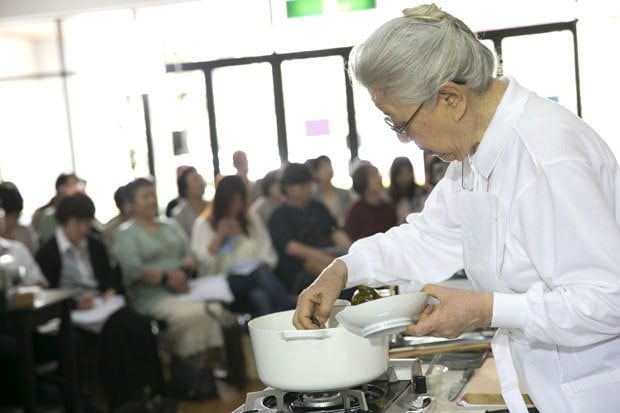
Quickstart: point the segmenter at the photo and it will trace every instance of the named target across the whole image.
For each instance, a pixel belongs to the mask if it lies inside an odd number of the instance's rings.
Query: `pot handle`
[[[317,329],[315,330],[289,330],[281,332],[282,338],[287,341],[296,340],[320,340],[328,338],[332,336],[332,332],[328,329]]]

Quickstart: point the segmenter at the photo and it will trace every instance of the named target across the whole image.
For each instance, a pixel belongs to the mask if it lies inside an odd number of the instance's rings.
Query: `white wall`
[[[88,11],[106,10],[124,8],[128,8],[177,2],[181,2],[184,0],[0,0],[0,21],[6,21],[58,17]]]
[[[580,2],[578,32],[580,71],[581,69],[582,115],[583,119],[599,133],[615,153],[616,158],[620,160],[620,128],[618,124],[618,106],[616,106],[616,97],[620,96],[620,82],[616,81],[620,73],[620,55],[618,43],[620,39],[620,2]]]

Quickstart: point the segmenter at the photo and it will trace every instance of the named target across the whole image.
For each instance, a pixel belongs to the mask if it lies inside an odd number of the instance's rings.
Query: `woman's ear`
[[[440,88],[438,95],[438,105],[442,105],[448,112],[453,122],[457,123],[462,119],[466,111],[468,103],[468,96],[465,87],[452,82],[449,82]]]

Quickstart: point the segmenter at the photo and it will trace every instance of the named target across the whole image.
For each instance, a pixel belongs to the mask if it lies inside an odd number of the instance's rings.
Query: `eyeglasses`
[[[390,118],[386,116],[384,119],[385,123],[395,132],[400,140],[406,139],[408,134],[407,130],[411,124],[413,120],[421,108],[422,108],[423,104],[421,104],[414,112],[406,123],[401,127],[397,127]]]

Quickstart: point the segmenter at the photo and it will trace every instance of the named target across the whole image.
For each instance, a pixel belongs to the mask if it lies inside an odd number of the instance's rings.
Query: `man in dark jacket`
[[[312,199],[312,176],[308,167],[302,164],[291,163],[284,169],[281,179],[282,190],[286,200],[275,208],[268,221],[268,226],[272,240],[279,257],[279,262],[276,273],[293,294],[297,294],[311,283],[324,267],[328,265],[334,258],[347,250],[350,243],[349,237],[338,226],[336,221],[330,214],[327,208],[320,202]]]

